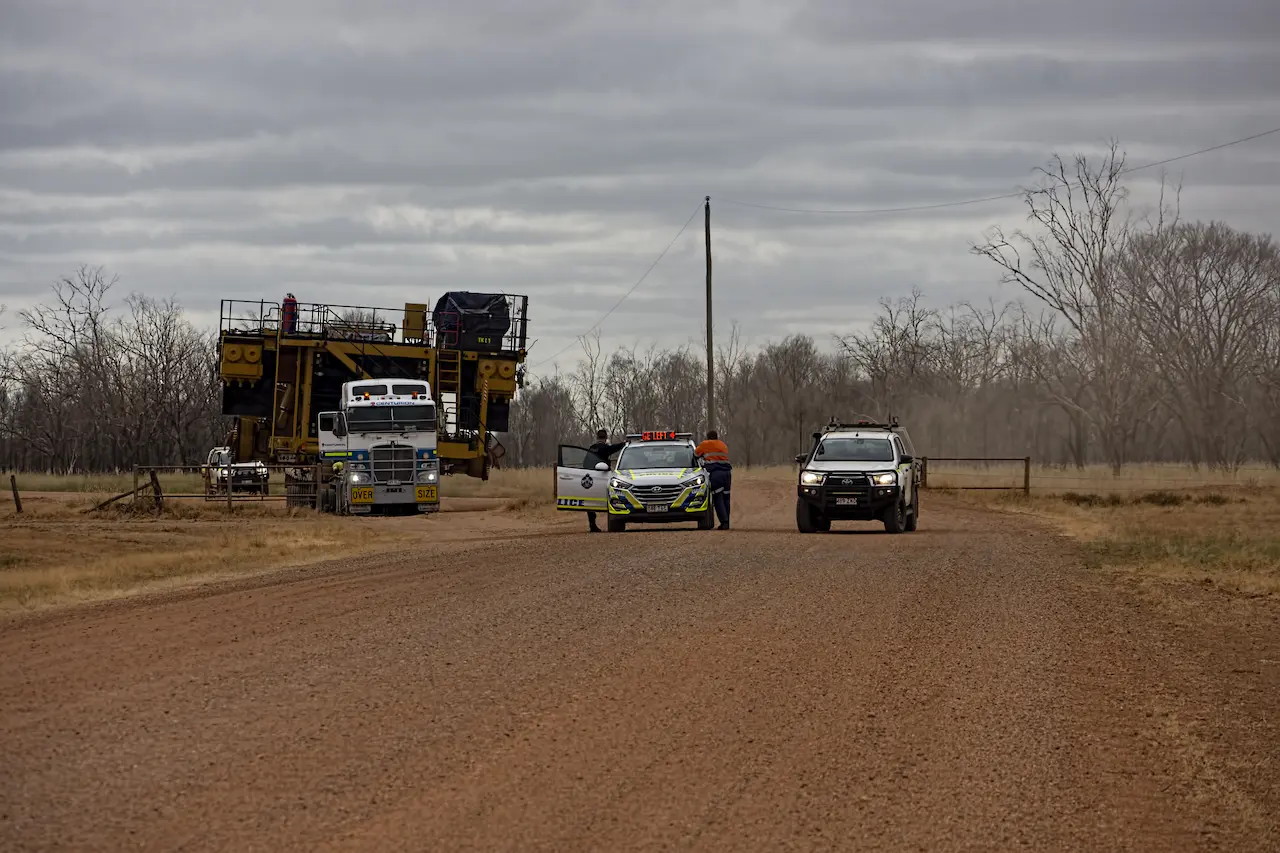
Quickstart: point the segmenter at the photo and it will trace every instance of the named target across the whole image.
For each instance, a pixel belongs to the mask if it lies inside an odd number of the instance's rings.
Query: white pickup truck
[[[266,494],[268,490],[269,472],[266,466],[260,461],[229,464],[231,457],[231,447],[213,447],[209,453],[203,472],[205,479],[207,490],[217,494],[227,491],[229,482],[231,491],[246,491]]]

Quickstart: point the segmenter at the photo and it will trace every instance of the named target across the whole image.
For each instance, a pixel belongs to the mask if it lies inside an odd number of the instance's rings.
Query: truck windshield
[[[696,467],[693,448],[687,445],[633,445],[624,449],[617,464],[618,470],[651,469],[679,469]]]
[[[422,405],[355,407],[346,410],[346,420],[349,431],[356,433],[390,431],[434,431],[436,427],[436,408],[434,404]]]
[[[891,443],[888,439],[876,438],[851,438],[831,437],[823,440],[814,456],[815,461],[836,462],[894,462],[895,456]]]

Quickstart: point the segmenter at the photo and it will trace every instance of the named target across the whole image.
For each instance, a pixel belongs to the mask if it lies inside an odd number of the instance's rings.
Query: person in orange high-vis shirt
[[[730,491],[732,474],[727,445],[720,439],[716,430],[709,430],[706,435],[706,439],[696,447],[695,454],[704,461],[710,482],[713,506],[719,522],[719,529],[726,530],[730,528]]]

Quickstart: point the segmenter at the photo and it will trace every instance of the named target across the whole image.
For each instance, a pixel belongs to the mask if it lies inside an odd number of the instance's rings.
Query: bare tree
[[[1023,194],[1036,233],[1019,229],[1009,236],[994,228],[985,243],[973,246],[973,252],[994,262],[1003,272],[1003,282],[1016,284],[1048,307],[1062,324],[1042,327],[1041,354],[1054,354],[1043,360],[1039,371],[1055,385],[1054,401],[1087,421],[1113,469],[1118,472],[1130,456],[1139,422],[1149,415],[1157,403],[1149,382],[1149,356],[1133,334],[1124,277],[1118,274],[1119,261],[1133,236],[1135,226],[1126,212],[1127,191],[1123,185],[1124,158],[1114,141],[1100,163],[1092,163],[1083,155],[1077,155],[1070,166],[1057,155],[1041,171],[1043,181]]]

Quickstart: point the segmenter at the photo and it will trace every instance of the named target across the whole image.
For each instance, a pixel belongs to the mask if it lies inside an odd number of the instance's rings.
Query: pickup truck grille
[[[393,447],[376,447],[371,450],[371,470],[373,483],[386,483],[393,480],[403,483],[413,483],[415,475],[415,448],[395,446]]]

